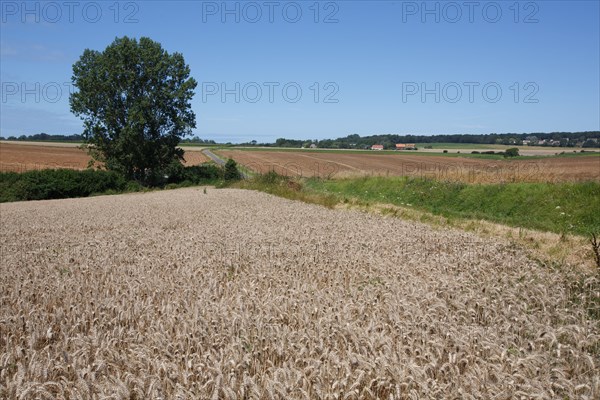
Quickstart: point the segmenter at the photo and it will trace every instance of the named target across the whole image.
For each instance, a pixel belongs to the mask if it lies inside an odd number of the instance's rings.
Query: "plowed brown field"
[[[230,157],[254,171],[262,173],[272,171],[291,176],[340,178],[358,176],[380,175],[401,176],[417,176],[473,183],[519,182],[544,182],[600,180],[600,156],[585,156],[538,159],[502,160],[404,154],[393,154],[361,153],[298,152],[222,150],[217,153],[225,157]]]
[[[42,144],[38,143],[30,144],[24,144],[0,142],[0,172],[6,172],[10,171],[17,172],[21,172],[33,170],[65,168],[70,169],[85,169],[90,159],[86,152],[74,144],[64,144],[60,143]],[[209,161],[207,157],[199,151],[199,149],[194,148],[192,149],[186,149],[185,157],[186,161],[186,165],[197,165]]]
[[[0,171],[5,172],[11,171],[18,172],[22,172],[30,170],[51,169],[55,168],[84,169],[87,167],[90,158],[85,151],[73,145],[69,146],[26,145],[24,144],[0,143]]]

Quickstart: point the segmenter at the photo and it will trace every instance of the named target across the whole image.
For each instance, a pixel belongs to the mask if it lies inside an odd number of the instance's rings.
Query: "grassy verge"
[[[484,185],[442,182],[429,179],[401,177],[371,177],[343,180],[322,180],[312,179],[305,182],[308,190],[329,195],[334,195],[341,199],[357,199],[363,202],[381,203],[412,207],[448,218],[482,219],[511,226],[557,233],[569,233],[585,235],[591,231],[600,231],[600,183],[595,182],[573,183],[522,183],[488,184]]]
[[[397,177],[367,177],[330,180],[319,179],[293,180],[270,173],[241,183],[240,187],[258,190],[288,198],[302,200],[332,206],[338,203],[350,203],[364,205],[391,205],[418,210],[449,219],[462,219],[483,220],[515,227],[564,234],[586,235],[593,231],[600,232],[600,182],[568,183],[533,183],[471,184],[446,182],[423,178]]]

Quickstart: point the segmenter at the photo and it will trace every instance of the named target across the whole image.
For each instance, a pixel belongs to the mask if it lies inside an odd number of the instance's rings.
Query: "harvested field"
[[[13,144],[15,143],[0,143],[0,171],[5,172],[23,172],[31,170],[52,169],[63,168],[80,170],[87,168],[90,158],[85,151],[74,145],[58,146],[57,144],[47,145]]]
[[[427,177],[469,183],[536,182],[583,181],[591,180],[600,181],[600,159],[597,155],[557,158],[538,159],[504,160],[436,156],[430,155],[357,153],[294,152],[221,150],[218,153],[225,157],[229,157],[257,172],[275,171],[281,174],[292,176],[337,178],[378,175]]]
[[[575,272],[540,266],[507,242],[491,242],[460,231],[433,229],[425,225],[353,211],[333,210],[243,190],[193,189],[1,205],[0,328],[0,398],[40,399],[44,398],[321,399],[428,399],[600,398],[600,329],[568,287]]]
[[[203,163],[211,161],[208,157],[201,152],[202,149],[191,147],[184,147],[185,152],[184,156],[185,160],[185,165],[199,165]]]
[[[0,172],[21,172],[33,170],[64,168],[81,170],[87,168],[90,158],[84,150],[80,149],[77,145],[68,143],[5,143],[0,142]],[[186,165],[197,165],[209,161],[200,151],[194,148],[186,148],[185,158],[186,160]]]

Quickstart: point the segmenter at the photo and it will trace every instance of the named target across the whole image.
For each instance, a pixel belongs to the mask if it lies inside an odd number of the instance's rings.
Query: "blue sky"
[[[1,71],[0,136],[40,133],[69,134],[82,132],[82,122],[70,113],[68,102],[72,66],[86,48],[102,50],[119,36],[148,37],[161,43],[168,52],[182,52],[198,84],[192,105],[197,117],[196,136],[221,142],[272,141],[279,137],[315,139],[340,137],[350,134],[412,133],[419,134],[566,131],[600,130],[600,1],[479,2],[327,1],[227,1],[111,1],[39,2],[1,1]]]

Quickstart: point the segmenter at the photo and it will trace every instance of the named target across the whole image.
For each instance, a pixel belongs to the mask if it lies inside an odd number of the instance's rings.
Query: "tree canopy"
[[[71,111],[84,121],[84,138],[91,155],[95,160],[103,163],[107,169],[118,171],[130,178],[147,183],[152,182],[170,163],[183,160],[183,150],[177,146],[182,138],[189,134],[196,125],[195,116],[190,103],[197,83],[190,75],[190,70],[181,53],[168,54],[160,44],[144,36],[140,40],[125,37],[116,39],[103,52],[87,49],[73,66],[72,83],[78,90],[70,95]]]

